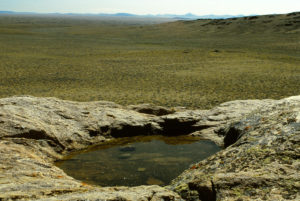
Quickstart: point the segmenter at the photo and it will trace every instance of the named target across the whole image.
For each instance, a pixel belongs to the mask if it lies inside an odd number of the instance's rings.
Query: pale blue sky
[[[78,13],[110,13],[125,12],[137,14],[164,14],[168,13],[177,14],[184,14],[189,12],[200,15],[211,14],[262,14],[285,13],[297,11],[300,11],[300,0],[0,0],[0,10],[49,13],[56,12],[65,13],[69,12]]]

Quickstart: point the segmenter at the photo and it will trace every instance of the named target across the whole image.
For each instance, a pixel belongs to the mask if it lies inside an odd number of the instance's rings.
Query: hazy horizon
[[[129,13],[139,15],[146,15],[169,14],[183,15],[189,13],[196,15],[250,15],[255,14],[259,15],[268,14],[279,14],[300,11],[300,0],[287,0],[283,2],[282,0],[267,0],[263,1],[259,0],[253,0],[250,2],[246,2],[238,0],[191,0],[181,1],[163,0],[159,1],[141,0],[129,0],[125,1],[117,0],[87,0],[83,1],[79,0],[54,0],[50,2],[45,0],[0,0],[0,10],[4,11],[25,12],[48,13],[67,13],[90,14],[94,14],[105,13],[109,14],[122,13]]]

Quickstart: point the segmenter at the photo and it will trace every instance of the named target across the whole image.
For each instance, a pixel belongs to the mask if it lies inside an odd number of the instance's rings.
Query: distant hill
[[[200,16],[199,19],[224,19],[233,18],[244,17],[244,15],[202,15],[204,16]]]
[[[204,15],[200,16],[192,14],[193,13],[187,13],[189,14],[181,15],[175,15],[169,14],[161,15],[157,15],[155,16],[164,17],[170,18],[185,19],[223,19],[237,17],[243,17],[243,15]]]
[[[0,11],[0,14],[37,14],[39,13],[29,12],[21,12],[7,11]]]
[[[208,19],[212,16],[207,16],[207,19],[188,20],[181,20],[173,22],[168,23],[163,25],[165,29],[169,30],[173,28],[180,27],[185,27],[179,30],[196,34],[199,33],[206,33],[211,34],[215,33],[226,34],[231,34],[235,33],[242,34],[268,33],[272,34],[281,33],[300,33],[300,12],[295,12],[293,13],[284,14],[268,15],[252,16],[224,18],[225,19]],[[183,35],[185,34],[181,33]]]
[[[152,14],[146,15],[139,15],[128,13],[119,13],[111,14],[101,13],[97,14],[83,13],[84,14],[76,13],[47,13],[41,15],[47,15],[51,14],[59,15],[86,16],[105,16],[114,17],[112,16],[121,17],[142,17],[161,18],[169,18],[180,19],[184,20],[184,19],[188,20],[201,19],[223,19],[237,17],[241,17],[244,15],[205,15],[201,16],[192,14],[193,13],[188,13],[183,15],[171,14],[164,14],[150,15]],[[29,14],[42,14],[40,13],[28,12],[24,12],[4,11],[0,11],[0,14],[13,14],[17,15],[20,14],[24,15]]]
[[[8,11],[0,11],[0,14],[12,14],[16,12]]]

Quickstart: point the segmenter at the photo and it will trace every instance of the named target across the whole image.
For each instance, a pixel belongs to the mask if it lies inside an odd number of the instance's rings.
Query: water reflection
[[[113,140],[110,142],[79,153],[75,153],[64,160],[56,163],[56,165],[64,170],[69,175],[84,182],[104,186],[118,186],[157,185],[166,185],[183,171],[189,167],[192,163],[197,162],[211,155],[221,149],[211,141],[197,139],[193,137],[183,136],[172,137],[154,136],[139,137],[125,138]]]

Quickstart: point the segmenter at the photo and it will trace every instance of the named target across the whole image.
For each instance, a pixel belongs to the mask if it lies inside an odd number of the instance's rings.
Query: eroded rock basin
[[[300,95],[279,100],[240,100],[224,103],[210,110],[189,110],[182,108],[165,108],[148,105],[130,106],[123,106],[110,102],[101,101],[84,103],[60,100],[55,98],[38,98],[30,96],[23,96],[0,99],[0,200],[92,200],[113,200],[117,201],[146,200],[179,200],[223,201],[252,200],[300,200],[300,178],[299,174],[300,166]],[[164,186],[152,185],[103,187],[87,184],[66,174],[63,170],[55,166],[54,162],[62,159],[77,151],[86,150],[93,146],[105,143],[111,142],[115,139],[145,135],[150,136],[155,134],[166,135],[174,135],[183,134],[213,141],[221,147],[226,147],[206,159],[198,158],[196,162],[177,177],[168,185]],[[132,151],[138,149],[124,146],[121,160],[134,159]],[[142,172],[148,169],[142,166],[133,168],[135,172]]]
[[[112,141],[85,151],[74,153],[63,160],[56,163],[57,166],[65,171],[69,175],[86,183],[104,186],[127,186],[150,185],[158,185],[163,186],[169,184],[171,180],[175,178],[192,164],[204,159],[220,150],[220,149],[214,142],[207,140],[202,140],[198,138],[189,136],[163,137],[165,136],[139,136],[112,140]]]

